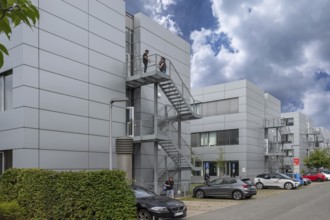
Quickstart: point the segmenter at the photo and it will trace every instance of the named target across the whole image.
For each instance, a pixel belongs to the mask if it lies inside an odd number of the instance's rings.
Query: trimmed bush
[[[13,202],[0,202],[0,219],[5,220],[14,220],[19,219],[19,218],[21,215],[21,210],[17,202],[15,201],[11,201]]]
[[[22,216],[29,219],[115,219],[135,219],[136,214],[135,199],[134,194],[128,182],[126,181],[124,172],[116,170],[68,172],[60,172],[37,169],[9,169],[0,177],[0,193],[5,201],[17,201],[22,210]]]

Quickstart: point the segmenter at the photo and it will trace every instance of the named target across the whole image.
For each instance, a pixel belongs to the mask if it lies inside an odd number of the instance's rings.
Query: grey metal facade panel
[[[88,12],[88,8],[89,0],[78,0],[80,1],[74,0],[62,0],[65,2],[74,6],[87,13]]]
[[[36,149],[17,149],[13,150],[13,167],[18,168],[34,168],[38,167],[38,150]]]
[[[88,82],[88,65],[75,61],[66,58],[49,52],[43,51],[41,49],[40,54],[40,68],[46,71],[66,76],[75,79],[83,81]]]
[[[77,98],[70,96],[60,94],[41,90],[40,93],[40,107],[41,109],[53,111],[62,113],[66,113],[74,115],[83,116],[88,117],[89,113],[88,105],[88,101],[84,99]]]
[[[92,34],[90,34],[89,37],[89,49],[92,50],[96,51],[114,59],[122,61],[125,61],[125,54],[118,51],[122,51],[126,49],[121,45],[115,44],[112,42],[96,35]]]
[[[109,153],[109,138],[107,137],[97,136],[93,135],[89,135],[88,142],[89,140],[89,150],[92,152],[105,152]],[[114,144],[113,146],[115,146]]]
[[[109,136],[109,121],[107,120],[91,119],[90,117],[89,122],[89,134],[96,135],[105,136]]]
[[[40,16],[41,18],[39,24],[39,28],[44,31],[61,37],[69,41],[75,42],[75,43],[85,47],[88,47],[88,30],[80,27],[65,20],[59,17],[42,10],[40,12]],[[88,14],[85,14],[85,18],[88,18]]]
[[[89,156],[89,169],[108,169],[109,167],[109,153],[102,153],[90,152],[88,156]]]
[[[107,104],[109,104],[111,99],[114,98],[125,97],[125,93],[123,92],[116,91],[105,88],[98,86],[90,84],[89,87],[89,99],[93,101],[102,103]]]
[[[41,70],[40,73],[40,88],[49,91],[57,92],[58,93],[72,96],[84,99],[88,99],[88,83],[69,78],[61,75],[55,74]]]
[[[83,63],[88,63],[88,48],[82,46],[58,36],[56,36],[47,32],[40,30],[39,33],[39,37],[40,47],[41,49],[58,55],[72,60],[75,61]]]
[[[88,152],[69,151],[51,150],[40,150],[40,168],[47,169],[57,169],[61,170],[75,169],[73,170],[87,169],[89,168],[88,157]]]
[[[109,120],[109,106],[108,104],[104,104],[96,102],[90,101],[89,104],[89,117],[98,119]]]
[[[123,1],[122,0],[114,2],[114,1],[110,2],[97,0],[90,0],[89,8],[89,12],[92,16],[105,22],[106,23],[110,24],[119,30],[125,30],[125,13],[124,8],[125,10],[125,5]]]
[[[94,51],[89,51],[89,65],[92,67],[111,73],[115,74],[124,78],[126,77],[126,66],[125,62],[127,61],[123,60],[119,61],[104,55],[100,53],[98,53]]]
[[[33,88],[24,86],[23,86],[13,89],[13,96],[17,98],[13,99],[13,108],[25,107],[38,108],[39,101],[38,98],[39,98],[38,89]]]
[[[76,134],[64,132],[41,130],[40,133],[40,149],[57,150],[79,151],[88,151],[88,135],[84,134]]]
[[[84,134],[88,134],[88,118],[80,116],[70,115],[61,113],[46,111],[41,110],[40,113],[40,129],[44,129],[58,131],[77,133]]]
[[[82,28],[87,29],[88,29],[88,16],[86,16],[86,12],[82,11],[79,9],[61,0],[41,0],[43,1],[39,1],[39,8],[42,10],[46,11],[72,23]]]
[[[38,81],[39,83],[38,74],[38,69],[36,68],[24,65],[20,66],[19,66],[13,69],[13,88],[14,88],[25,85],[26,86],[35,87],[33,88],[38,88]]]
[[[126,83],[123,77],[108,72],[102,71],[104,70],[97,69],[90,67],[89,70],[90,75],[89,76],[89,82],[92,84],[118,91],[125,92],[126,84]]]

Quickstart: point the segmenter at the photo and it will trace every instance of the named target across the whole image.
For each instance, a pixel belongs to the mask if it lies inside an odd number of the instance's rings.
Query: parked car
[[[269,187],[276,187],[283,188],[289,190],[294,189],[298,187],[300,183],[298,181],[287,176],[279,173],[274,173],[276,174],[263,174],[257,175],[257,176],[254,180],[257,189],[261,189]]]
[[[326,170],[322,170],[321,173],[325,175],[326,179],[326,181],[329,181],[330,179],[330,171]]]
[[[167,219],[182,218],[186,216],[187,209],[186,205],[182,202],[178,200],[169,197],[156,195],[155,193],[142,187],[133,184],[132,188],[135,194],[136,199],[137,213],[137,220],[147,220],[155,218]]]
[[[300,186],[304,185],[307,185],[307,183],[305,184],[305,182],[301,176],[300,174],[296,173],[285,173],[283,174],[291,178],[298,180],[300,184]]]
[[[325,175],[319,172],[312,172],[308,173],[304,175],[303,174],[303,178],[307,178],[311,180],[312,181],[316,181],[321,182],[326,180],[326,179]]]
[[[257,191],[254,185],[255,184],[247,183],[236,177],[222,177],[224,178],[219,178],[211,181],[206,184],[198,186],[196,186],[193,190],[193,196],[202,199],[200,198],[209,197],[215,197],[232,198],[236,200],[239,200],[245,198],[251,198],[252,196],[257,194]]]

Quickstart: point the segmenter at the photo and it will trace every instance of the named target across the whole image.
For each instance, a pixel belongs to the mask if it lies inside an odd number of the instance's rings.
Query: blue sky
[[[243,1],[237,0],[126,0],[126,10],[132,14],[142,12],[166,28],[190,42],[191,46],[191,65],[192,87],[196,88],[243,79],[247,79],[282,101],[282,112],[300,111],[310,117],[314,122],[314,126],[323,126],[330,130],[330,12],[330,1],[324,0],[317,0],[313,1],[307,0],[294,1],[282,0],[247,0]]]

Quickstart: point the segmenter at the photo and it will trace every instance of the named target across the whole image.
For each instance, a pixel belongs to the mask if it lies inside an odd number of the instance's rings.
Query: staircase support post
[[[157,195],[159,193],[158,186],[158,143],[156,140],[154,143],[154,191]]]
[[[178,163],[179,161],[178,174],[178,192],[181,192],[181,184],[182,180],[181,173],[182,169],[181,168],[182,164],[181,163],[181,157],[184,156],[179,153],[178,154],[179,159]],[[178,146],[181,152],[182,152],[181,149],[181,133],[182,135],[181,128],[181,118],[179,114],[178,119]]]
[[[154,134],[156,138],[157,136],[157,132],[158,130],[157,126],[158,106],[158,84],[156,83],[154,83]]]

